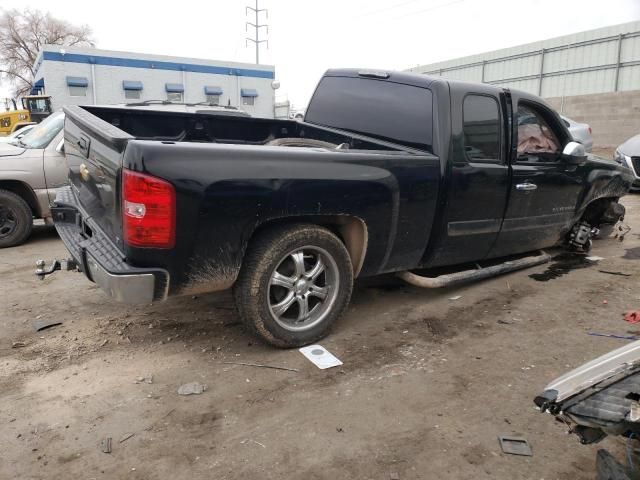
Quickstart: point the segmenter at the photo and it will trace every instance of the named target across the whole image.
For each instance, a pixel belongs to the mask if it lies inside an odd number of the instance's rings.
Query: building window
[[[258,93],[256,89],[243,89],[245,88],[241,89],[242,105],[248,106],[252,106],[255,105],[255,100],[258,95]]]
[[[71,86],[69,86],[69,92],[70,96],[75,97],[86,97],[87,87]]]
[[[493,97],[478,95],[469,95],[465,97],[463,104],[464,140],[464,146],[467,157],[470,161],[488,161],[501,163],[500,148],[500,115],[497,101]]]
[[[79,77],[67,76],[66,81],[69,88],[69,95],[73,97],[85,97],[87,93],[88,81],[86,77]]]
[[[218,86],[204,86],[204,90],[206,102],[212,105],[220,105],[220,98],[223,92],[222,88]]]
[[[220,95],[206,95],[206,102],[212,105],[219,105],[220,103]]]
[[[125,98],[128,99],[140,99],[141,95],[141,91],[139,90],[125,90]]]
[[[184,86],[180,83],[165,83],[165,89],[167,93],[167,100],[171,102],[176,102],[180,103],[183,102]]]
[[[143,88],[142,82],[138,81],[130,81],[126,80],[122,82],[126,100],[127,99],[141,99],[141,92]]]

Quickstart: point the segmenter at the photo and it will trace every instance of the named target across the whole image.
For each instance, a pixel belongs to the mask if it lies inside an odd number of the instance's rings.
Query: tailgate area
[[[58,189],[55,202],[51,209],[55,227],[62,240],[74,259],[88,278],[102,287],[102,289],[116,300],[127,303],[147,303],[166,299],[169,285],[169,275],[166,270],[158,268],[138,268],[127,263],[125,255],[112,243],[99,227],[80,207],[70,186]]]

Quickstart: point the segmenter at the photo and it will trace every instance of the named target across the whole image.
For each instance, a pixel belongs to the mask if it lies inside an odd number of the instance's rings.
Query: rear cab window
[[[432,152],[433,134],[433,98],[431,90],[427,88],[368,78],[338,77],[327,76],[322,79],[315,92],[305,116],[306,122],[352,132]]]
[[[478,94],[468,94],[463,100],[463,128],[465,152],[468,160],[472,162],[481,162],[502,163],[501,154],[501,119],[498,101],[494,97]]]

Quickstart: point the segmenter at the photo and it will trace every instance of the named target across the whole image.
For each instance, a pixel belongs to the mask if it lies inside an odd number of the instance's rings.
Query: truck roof
[[[477,82],[469,82],[457,80],[453,80],[443,77],[410,72],[403,72],[380,69],[367,69],[345,68],[343,69],[331,69],[327,70],[324,76],[333,77],[371,78],[390,81],[423,88],[432,88],[434,84],[441,83],[447,84],[452,88],[458,88],[464,90],[473,90],[473,86],[480,84]],[[501,87],[489,84],[483,83],[483,88],[493,89],[496,95],[507,90],[518,93],[520,97],[527,98],[527,97],[541,101],[538,97],[521,90]]]

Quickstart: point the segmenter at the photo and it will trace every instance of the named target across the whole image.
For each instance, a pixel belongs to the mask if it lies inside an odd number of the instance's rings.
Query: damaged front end
[[[580,222],[576,223],[568,234],[566,240],[569,247],[576,250],[587,252],[591,249],[592,243],[592,238],[603,238],[609,236],[615,231],[618,238],[622,241],[625,233],[630,229],[624,226],[625,207],[613,199],[601,199],[592,203],[586,210]]]
[[[575,433],[583,444],[598,442],[608,435],[619,435],[627,437],[640,437],[640,340],[608,353],[583,365],[551,382],[534,401],[541,411],[550,413],[569,426],[571,433]]]

